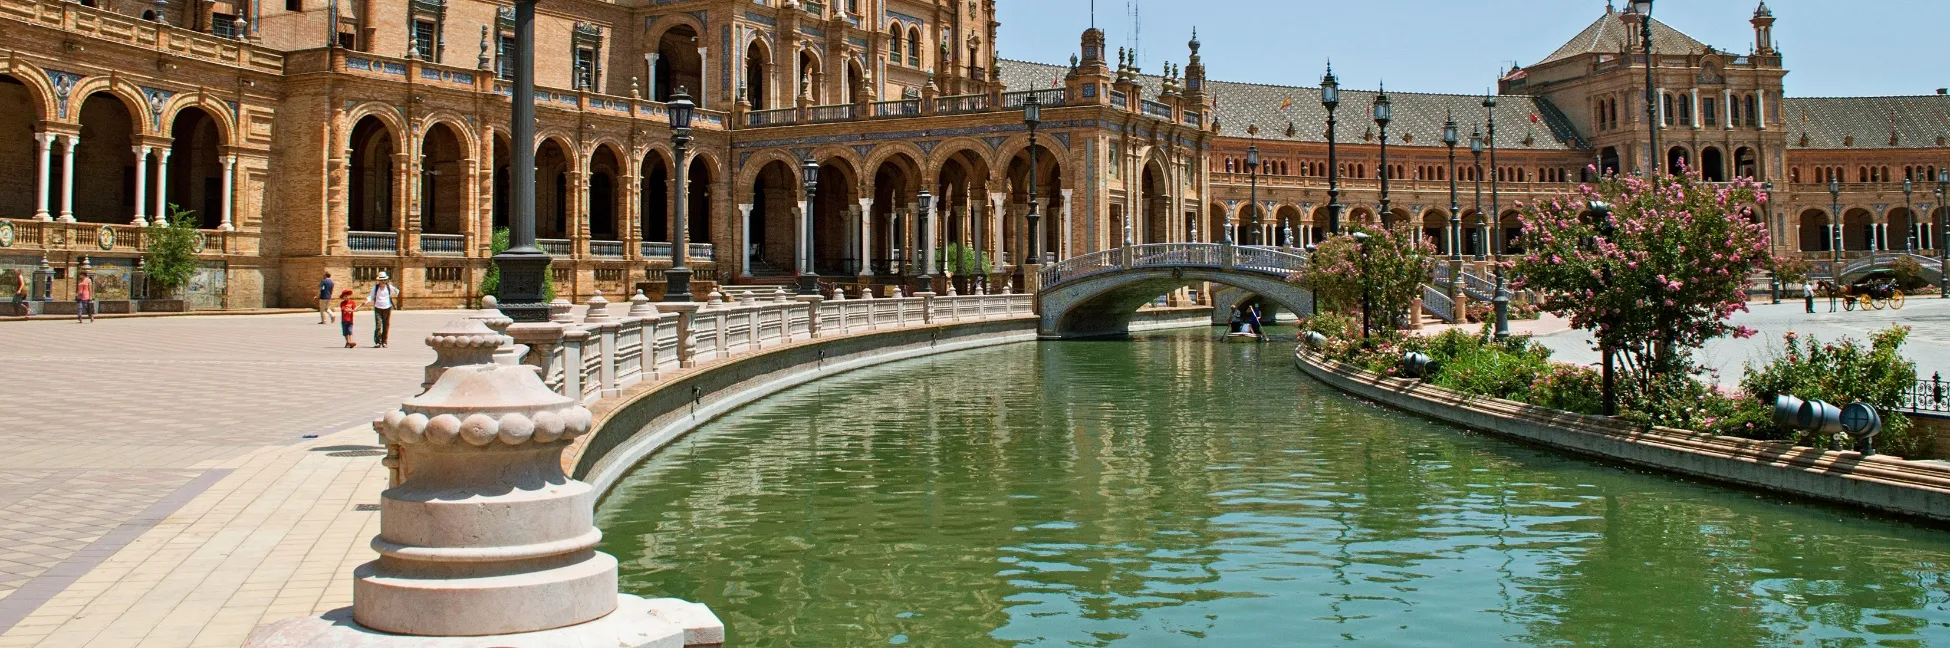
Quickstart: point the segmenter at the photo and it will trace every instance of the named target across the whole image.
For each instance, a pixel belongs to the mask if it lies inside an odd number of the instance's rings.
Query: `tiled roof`
[[[1627,33],[1618,13],[1608,7],[1606,13],[1550,55],[1539,61],[1538,66],[1594,52],[1617,53],[1626,46]],[[1654,18],[1653,23],[1654,53],[1671,54],[1689,54],[1706,51],[1709,46]]]
[[[1936,148],[1950,143],[1950,97],[1939,95],[1920,96],[1828,98],[1788,98],[1783,101],[1782,109],[1789,148],[1836,149]],[[1853,146],[1846,144],[1849,137],[1853,137]],[[1892,133],[1896,143],[1891,144]]]
[[[1319,88],[1208,81],[1206,91],[1217,103],[1222,136],[1248,138],[1248,126],[1259,125],[1261,139],[1325,143],[1326,110],[1319,102]],[[1390,91],[1394,117],[1390,125],[1390,144],[1441,147],[1441,125],[1452,111],[1463,139],[1458,147],[1466,147],[1470,130],[1485,118],[1480,95],[1434,94]],[[1497,96],[1498,147],[1544,150],[1570,150],[1587,148],[1566,117],[1547,101],[1539,97],[1506,95]],[[1342,87],[1336,141],[1351,144],[1373,143],[1367,137],[1374,128],[1369,116],[1375,92]],[[1000,63],[1003,83],[1012,90],[1049,88],[1052,78],[1060,79],[1068,69],[1061,66],[1005,60]],[[1155,98],[1161,87],[1161,78],[1145,74],[1139,78],[1147,98]],[[1293,104],[1284,110],[1280,107],[1290,96]],[[1294,135],[1287,136],[1288,124],[1294,125]]]

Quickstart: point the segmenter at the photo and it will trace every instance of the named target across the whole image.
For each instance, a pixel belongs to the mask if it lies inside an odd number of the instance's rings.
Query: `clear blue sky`
[[[1373,88],[1379,80],[1404,91],[1478,93],[1493,84],[1499,66],[1534,63],[1564,43],[1604,12],[1603,0],[1097,0],[1097,25],[1105,30],[1112,49],[1129,44],[1132,31],[1127,4],[1141,4],[1143,71],[1156,74],[1164,61],[1183,63],[1192,26],[1197,26],[1209,77],[1220,80],[1295,85],[1315,85],[1329,56],[1345,87]],[[1775,42],[1786,55],[1788,96],[1927,95],[1950,84],[1950,2],[1939,0],[1769,0],[1776,19]],[[1089,21],[1090,0],[997,0],[1001,28],[999,46],[1003,58],[1066,64]],[[1699,40],[1728,52],[1747,53],[1754,42],[1750,20],[1755,0],[1656,0],[1654,16]]]

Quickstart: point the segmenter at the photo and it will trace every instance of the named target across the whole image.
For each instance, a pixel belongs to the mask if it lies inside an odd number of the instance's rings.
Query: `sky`
[[[1378,83],[1413,92],[1480,93],[1493,86],[1498,70],[1542,59],[1603,14],[1606,0],[1096,0],[1096,20],[1112,48],[1130,45],[1136,32],[1144,72],[1156,74],[1167,60],[1183,65],[1192,28],[1196,26],[1209,79],[1306,86],[1316,85],[1329,58],[1344,87],[1373,89]],[[1768,0],[1776,20],[1774,42],[1785,58],[1787,95],[1795,97],[1921,95],[1950,85],[1950,38],[1950,0]],[[1090,0],[996,0],[1001,24],[998,47],[1003,58],[1067,64],[1090,20]],[[1756,0],[1655,0],[1654,17],[1720,50],[1746,54],[1753,46],[1752,15]],[[1127,7],[1137,3],[1142,27],[1134,31]]]

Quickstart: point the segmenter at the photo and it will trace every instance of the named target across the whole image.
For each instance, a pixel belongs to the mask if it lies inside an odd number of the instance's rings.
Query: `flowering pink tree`
[[[1392,329],[1396,321],[1407,317],[1414,300],[1422,296],[1420,285],[1427,281],[1434,265],[1435,248],[1430,241],[1417,241],[1414,228],[1402,218],[1388,227],[1354,225],[1348,234],[1331,237],[1321,243],[1310,257],[1306,269],[1288,277],[1288,281],[1301,284],[1313,291],[1320,312],[1351,312],[1360,308],[1365,290],[1374,307],[1374,325],[1380,329]],[[1363,257],[1360,245],[1351,233],[1359,231],[1369,235],[1367,256]]]
[[[1562,196],[1522,206],[1521,256],[1515,261],[1516,286],[1542,292],[1544,310],[1566,317],[1577,327],[1592,332],[1600,345],[1621,356],[1623,373],[1639,398],[1655,398],[1661,377],[1685,378],[1693,372],[1689,353],[1711,339],[1727,335],[1746,338],[1754,331],[1731,323],[1730,316],[1746,309],[1742,286],[1747,275],[1771,264],[1767,231],[1753,211],[1768,199],[1754,180],[1745,177],[1730,183],[1703,183],[1696,173],[1652,180],[1611,176]],[[1594,202],[1610,204],[1610,223],[1602,222]]]

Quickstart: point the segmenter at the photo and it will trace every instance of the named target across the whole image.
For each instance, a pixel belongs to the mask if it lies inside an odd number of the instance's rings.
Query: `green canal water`
[[[1017,344],[898,363],[833,377],[780,393],[714,422],[650,460],[616,488],[598,512],[606,550],[621,559],[625,591],[705,602],[727,623],[730,645],[750,647],[980,646],[1950,646],[1944,570],[1950,563],[1950,532],[1590,462],[1440,425],[1348,398],[1304,377],[1291,365],[1291,344],[1224,344],[1196,331],[1141,335],[1130,341]]]

